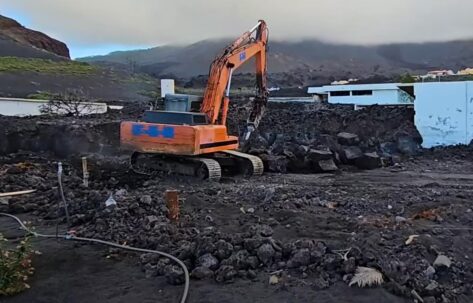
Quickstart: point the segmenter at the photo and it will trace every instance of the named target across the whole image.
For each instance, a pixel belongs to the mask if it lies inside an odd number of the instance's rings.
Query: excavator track
[[[223,151],[222,153],[226,154],[230,156],[244,161],[246,165],[244,174],[248,176],[259,176],[263,174],[264,170],[264,165],[262,161],[259,157],[244,153],[236,151]]]
[[[197,175],[203,179],[207,179],[211,181],[217,181],[221,179],[222,173],[220,165],[217,161],[213,159],[203,158],[189,158],[193,161],[198,161],[202,164],[201,168],[199,168],[203,170]]]
[[[130,159],[130,165],[133,171],[138,174],[150,176],[157,173],[174,174],[191,176],[212,181],[216,181],[220,180],[222,173],[220,165],[216,160],[207,158],[195,157],[188,157],[165,155],[149,154],[134,152]]]
[[[198,157],[163,155],[134,152],[131,158],[131,167],[135,173],[150,176],[157,173],[185,175],[213,181],[219,181],[223,174],[228,175],[243,175],[247,177],[263,175],[264,167],[262,160],[255,156],[236,151],[223,151],[213,154],[205,154],[206,158]]]

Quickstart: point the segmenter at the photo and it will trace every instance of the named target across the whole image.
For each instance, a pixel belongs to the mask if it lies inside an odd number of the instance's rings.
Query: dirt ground
[[[201,181],[188,177],[164,175],[146,176],[135,174],[129,167],[129,157],[119,149],[119,121],[139,119],[142,108],[131,108],[101,116],[82,117],[60,117],[0,118],[0,192],[36,189],[34,194],[0,199],[0,211],[24,216],[40,231],[53,232],[58,225],[62,234],[72,230],[78,236],[104,240],[169,253],[183,261],[190,272],[191,282],[189,302],[391,302],[457,303],[473,302],[473,248],[472,243],[473,149],[468,146],[424,150],[420,148],[421,138],[414,125],[412,108],[389,108],[374,106],[356,112],[350,107],[319,104],[270,104],[258,131],[254,133],[248,151],[264,159],[266,174],[249,179],[239,177],[224,177],[218,182]],[[183,270],[167,259],[148,254],[133,254],[104,247],[36,239],[34,245],[43,254],[34,258],[36,272],[31,281],[31,289],[16,297],[0,298],[1,302],[177,302],[183,289],[184,275]],[[359,269],[368,267],[382,275],[383,284],[362,289],[349,285]],[[178,223],[169,219],[164,194],[169,189],[179,190],[180,216]],[[230,133],[239,134],[249,107],[244,103],[231,106]],[[64,209],[58,191],[57,165],[60,160],[63,165],[63,183],[70,219],[68,229]],[[13,222],[0,217],[0,230],[14,241],[18,234]],[[90,173],[89,188],[82,185],[81,156],[88,156]],[[105,201],[111,197],[118,203],[115,207],[107,207]],[[328,162],[332,163],[330,171],[322,166]]]
[[[272,262],[256,267],[250,279],[248,267],[241,267],[230,279],[218,282],[211,278],[191,281],[190,302],[413,302],[411,291],[415,290],[426,302],[472,302],[473,268],[470,261],[473,256],[471,225],[473,218],[470,202],[473,197],[472,153],[467,149],[428,151],[397,166],[369,171],[345,169],[335,174],[269,174],[253,179],[225,179],[218,183],[201,182],[187,178],[168,177],[145,180],[126,175],[100,178],[90,191],[103,187],[118,189],[129,183],[127,194],[137,200],[145,194],[151,195],[158,208],[164,189],[177,188],[182,198],[181,221],[176,227],[180,231],[177,236],[167,238],[169,243],[158,243],[165,238],[150,240],[151,235],[161,235],[139,222],[118,224],[98,216],[77,221],[74,228],[82,235],[99,237],[143,247],[156,247],[178,255],[186,241],[200,243],[199,235],[193,238],[184,233],[193,228],[201,231],[216,230],[213,240],[229,239],[229,235],[247,235],[248,231],[263,225],[272,227],[268,235],[281,246],[291,243],[289,255],[275,256]],[[178,302],[183,285],[168,285],[166,277],[144,274],[147,270],[138,256],[114,251],[102,247],[37,239],[34,247],[43,253],[34,260],[36,272],[31,281],[31,289],[18,296],[0,299],[1,302],[160,302]],[[53,229],[55,219],[44,214],[46,209],[54,209],[57,202],[54,191],[39,186],[39,198],[52,200],[41,202],[36,198],[25,196],[9,201],[9,211],[26,215],[40,231]],[[355,266],[377,267],[383,274],[385,283],[379,287],[363,289],[347,286]],[[325,247],[322,259],[289,266],[306,242],[313,253],[314,243]],[[39,164],[43,172],[31,171],[28,177],[41,175],[47,183],[54,179],[54,161],[41,160],[30,155],[20,160]],[[426,279],[425,269],[433,265],[438,255],[445,255],[453,262],[449,268],[435,266],[436,272]],[[0,218],[0,229],[8,238],[18,236],[13,223],[5,218]],[[74,182],[66,181],[67,196],[71,203],[85,199],[74,187]],[[3,189],[8,183],[8,168],[20,159],[3,159]],[[282,271],[277,285],[268,285],[269,278],[274,271]],[[350,266],[335,251],[350,249]],[[99,231],[104,219],[114,231]],[[191,272],[199,264],[193,256],[188,262]],[[108,191],[98,191],[98,199],[106,200]],[[221,270],[226,261],[221,261],[220,267],[214,273],[217,281]],[[404,244],[410,235],[418,235],[411,244]],[[251,257],[251,249],[246,246],[254,237],[242,242]],[[71,208],[74,215],[87,207]],[[17,185],[25,186],[21,178],[15,175]],[[32,209],[18,207],[33,203]],[[73,174],[64,176],[66,180],[74,179]],[[113,178],[113,185],[105,185]],[[124,198],[122,204],[131,202]]]

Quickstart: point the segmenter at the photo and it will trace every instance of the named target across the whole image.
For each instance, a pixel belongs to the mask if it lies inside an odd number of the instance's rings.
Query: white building
[[[462,82],[436,82],[405,84],[377,84],[310,87],[307,92],[316,96],[327,96],[329,103],[338,104],[369,105],[413,105],[415,110],[415,124],[423,139],[422,147],[427,148],[438,146],[443,146],[463,144],[470,144],[473,139],[473,81],[464,81]]]
[[[381,105],[392,105],[413,104],[414,97],[413,92],[413,84],[388,83],[384,84],[371,84],[323,86],[323,87],[308,87],[308,93],[317,96],[326,96],[329,103],[336,104],[370,105],[378,104]]]
[[[41,109],[48,104],[48,100],[23,99],[17,98],[0,98],[0,115],[9,116],[30,116],[41,115]],[[78,108],[83,115],[92,114],[101,114],[107,112],[108,108],[106,103],[101,103],[83,102],[84,106]]]

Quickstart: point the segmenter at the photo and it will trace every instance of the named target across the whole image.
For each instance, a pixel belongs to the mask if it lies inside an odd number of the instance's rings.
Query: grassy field
[[[24,58],[12,57],[0,57],[0,72],[28,71],[33,72],[55,74],[69,74],[78,75],[89,74],[97,71],[97,68],[87,63],[72,61],[55,61],[43,59]]]

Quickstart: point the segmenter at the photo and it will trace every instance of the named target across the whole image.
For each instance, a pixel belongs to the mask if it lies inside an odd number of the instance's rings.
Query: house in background
[[[473,75],[473,68],[468,68],[458,71],[457,75]]]
[[[352,104],[356,106],[365,106],[377,104],[380,105],[412,105],[414,100],[413,84],[389,83],[384,84],[371,84],[349,85],[333,85],[318,87],[308,87],[308,93],[319,99],[328,101],[328,103],[335,104]]]

